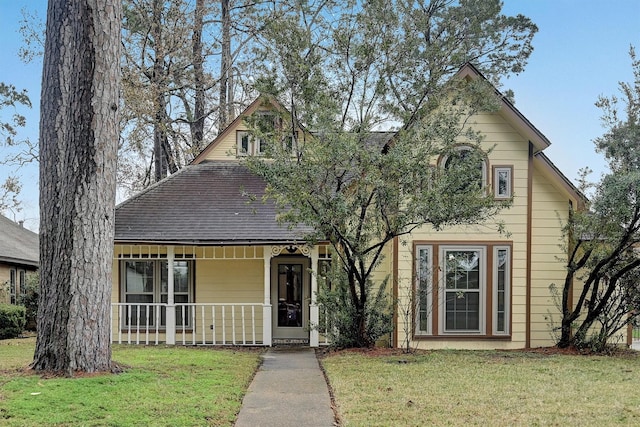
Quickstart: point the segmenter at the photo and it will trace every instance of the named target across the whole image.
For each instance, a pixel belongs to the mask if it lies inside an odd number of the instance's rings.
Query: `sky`
[[[600,121],[601,111],[594,105],[600,95],[609,96],[619,94],[618,81],[631,82],[633,77],[630,58],[628,54],[630,45],[634,45],[640,55],[640,0],[504,0],[503,14],[511,15],[522,14],[530,18],[540,28],[533,41],[535,49],[524,72],[505,80],[503,89],[512,89],[515,94],[515,105],[553,144],[544,152],[566,176],[575,182],[580,169],[587,166],[594,170],[594,179],[607,170],[602,156],[594,151],[593,140],[605,133]],[[46,0],[0,0],[0,81],[27,90],[34,108],[20,111],[27,117],[27,126],[18,136],[36,141],[38,133],[40,87],[42,66],[40,61],[28,64],[21,63],[17,53],[22,42],[19,31],[22,9],[35,10],[43,19],[46,15]],[[21,211],[5,213],[13,220],[24,220],[27,228],[37,231],[39,219],[38,206],[38,165],[28,165],[18,171],[23,183]],[[9,171],[6,166],[0,164],[0,182],[3,182]],[[0,157],[4,157],[8,151],[0,147]]]

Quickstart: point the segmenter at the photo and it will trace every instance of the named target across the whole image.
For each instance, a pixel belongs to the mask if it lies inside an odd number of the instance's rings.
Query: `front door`
[[[273,322],[273,337],[277,339],[309,339],[309,334],[308,326],[309,312],[310,288],[309,258],[303,257],[278,257],[273,259],[271,282],[272,286]]]

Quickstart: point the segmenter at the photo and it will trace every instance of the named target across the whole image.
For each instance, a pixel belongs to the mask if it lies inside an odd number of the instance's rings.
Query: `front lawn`
[[[126,367],[123,374],[87,376],[73,379],[59,378],[43,378],[21,369],[30,363],[33,355],[34,340],[0,340],[0,426],[43,426],[47,425],[84,426],[196,425],[231,426],[234,422],[246,389],[259,363],[260,351],[202,348],[169,347],[113,346],[113,360]]]
[[[362,426],[491,425],[496,426],[533,425],[578,425],[583,426],[640,425],[640,358],[633,354],[615,357],[544,354],[540,352],[495,352],[437,351],[418,355],[372,356],[365,353],[345,351],[328,356],[321,361],[331,382],[343,426]]]

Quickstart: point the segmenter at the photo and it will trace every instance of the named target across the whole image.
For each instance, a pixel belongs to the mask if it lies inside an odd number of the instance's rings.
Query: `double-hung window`
[[[511,246],[494,244],[434,244],[419,244],[415,246],[415,273],[416,281],[414,290],[415,335],[420,336],[472,335],[491,336],[509,335],[510,304]]]
[[[267,146],[267,141],[261,138],[257,138],[247,131],[237,131],[236,135],[237,143],[237,155],[240,156],[255,155],[260,156],[265,155]]]
[[[122,299],[127,304],[123,322],[123,326],[158,327],[162,328],[166,327],[166,307],[158,304],[166,304],[168,300],[168,279],[169,269],[167,260],[126,260],[121,263]],[[176,326],[190,326],[190,317],[188,308],[180,305],[182,303],[188,303],[193,301],[193,262],[189,260],[175,260],[173,264],[174,302],[179,305],[176,308]]]
[[[485,258],[485,247],[450,247],[446,246],[440,248],[443,280],[442,279],[440,293],[444,302],[441,316],[442,324],[441,329],[443,333],[484,333],[483,315],[485,310],[484,303],[486,296],[485,266],[482,264]]]

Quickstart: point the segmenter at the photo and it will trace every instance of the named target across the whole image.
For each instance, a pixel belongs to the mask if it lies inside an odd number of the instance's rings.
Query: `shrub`
[[[22,333],[26,322],[26,309],[21,306],[6,304],[0,304],[0,339],[16,338]]]
[[[32,331],[36,331],[36,323],[38,307],[39,291],[39,272],[29,272],[26,277],[25,291],[18,297],[18,304],[24,306],[26,310],[26,330]]]
[[[317,298],[318,303],[324,312],[320,317],[319,330],[328,335],[332,346],[338,348],[366,347],[374,344],[384,336],[392,332],[392,308],[386,291],[387,283],[386,279],[377,287],[372,283],[368,281],[366,286],[367,302],[363,315],[359,314],[351,297],[344,275],[335,273],[331,281],[333,286],[320,286]],[[361,331],[357,320],[362,315],[365,331]],[[362,341],[363,336],[367,339]]]

